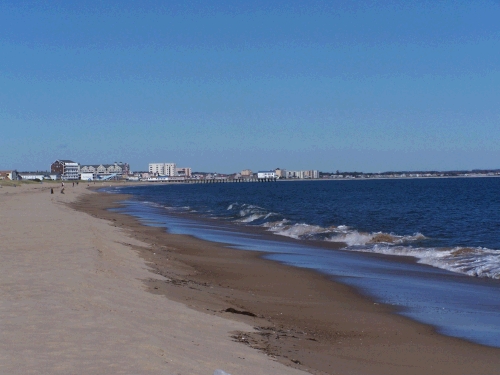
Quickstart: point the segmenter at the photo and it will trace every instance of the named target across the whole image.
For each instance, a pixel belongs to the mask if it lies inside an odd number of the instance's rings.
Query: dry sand
[[[66,194],[50,194],[39,186],[0,189],[0,219],[2,235],[0,249],[0,374],[96,373],[100,374],[211,374],[218,367],[232,374],[300,374],[300,369],[317,374],[497,374],[500,367],[500,350],[470,343],[436,334],[432,328],[396,315],[386,306],[375,304],[349,288],[310,271],[293,268],[260,259],[256,253],[231,250],[220,245],[185,236],[168,234],[160,228],[142,226],[134,218],[105,210],[123,197],[89,192],[81,185],[66,188]],[[254,313],[256,317],[225,312],[227,308]]]
[[[131,245],[141,247],[147,245],[131,238],[120,229],[107,222],[73,210],[66,203],[87,192],[83,185],[65,188],[67,194],[60,194],[58,186],[54,195],[50,195],[50,184],[0,188],[0,374],[211,374],[218,368],[232,374],[304,374],[298,370],[288,368],[246,345],[234,342],[231,338],[231,332],[253,330],[248,324],[201,313],[157,294],[148,293],[142,279],[150,279],[153,275]]]

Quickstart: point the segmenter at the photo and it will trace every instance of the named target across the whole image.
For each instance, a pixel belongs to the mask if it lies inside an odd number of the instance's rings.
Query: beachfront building
[[[149,166],[149,173],[153,175],[160,176],[175,176],[176,174],[176,164],[174,163],[150,163]]]
[[[132,173],[131,168],[130,170],[130,165],[127,163],[119,162],[115,162],[113,165],[117,166],[121,168],[122,172],[121,171],[122,176],[126,176]]]
[[[303,178],[303,174],[302,171],[295,171],[287,170],[286,173],[286,178],[289,179],[299,179]]]
[[[39,181],[45,180],[49,180],[53,179],[53,180],[57,179],[57,175],[53,174],[52,176],[49,172],[18,172],[18,177],[23,180],[41,180]]]
[[[275,171],[258,171],[257,174],[257,178],[262,179],[274,179],[276,178],[276,174]]]
[[[176,176],[187,177],[185,178],[190,178],[192,174],[192,169],[188,167],[183,167],[185,168],[176,168]]]
[[[286,178],[286,170],[278,168],[275,170],[276,178]]]
[[[299,171],[286,171],[286,178],[293,179],[318,179],[319,177],[319,171],[317,170],[303,170]]]
[[[248,177],[253,175],[253,172],[249,169],[244,169],[246,170],[242,170],[240,174],[241,176]]]
[[[80,169],[79,164],[71,160],[56,160],[51,166],[51,174],[60,175],[62,180],[78,180],[79,178]]]
[[[303,171],[304,178],[309,179],[318,179],[319,177],[319,171],[317,170],[306,170],[308,171]]]
[[[80,173],[88,175],[89,174],[93,174],[93,179],[100,178],[113,175],[120,176],[128,175],[130,172],[129,163],[118,163],[114,162],[116,163],[110,164],[81,165],[80,169]],[[89,180],[86,177],[85,180]]]
[[[88,173],[84,172],[80,174],[80,179],[83,181],[93,181],[95,179],[95,175],[92,173]]]
[[[5,171],[0,171],[0,180],[16,180],[18,179],[18,175],[16,170],[7,170]]]

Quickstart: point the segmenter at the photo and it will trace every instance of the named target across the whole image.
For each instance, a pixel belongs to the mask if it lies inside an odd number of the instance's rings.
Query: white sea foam
[[[425,236],[419,233],[409,236],[400,236],[393,234],[389,234],[380,232],[372,233],[359,232],[344,225],[340,226],[324,227],[302,223],[289,225],[287,220],[276,222],[268,222],[263,225],[276,234],[297,239],[320,239],[332,242],[342,242],[349,246],[358,246],[373,243],[381,243],[400,244],[425,239]]]
[[[160,204],[153,202],[147,201],[143,201],[140,203],[142,203],[149,206],[154,207],[159,207],[164,208],[164,206]]]
[[[236,221],[242,223],[252,223],[258,220],[265,222],[260,224],[275,234],[305,241],[309,239],[345,243],[345,250],[363,252],[377,253],[395,256],[410,256],[416,258],[417,262],[457,273],[478,277],[484,277],[500,279],[500,251],[480,247],[470,248],[463,247],[449,248],[428,248],[415,246],[427,238],[421,233],[416,233],[412,235],[400,235],[392,233],[376,232],[362,232],[344,225],[325,227],[303,223],[292,224],[286,219],[272,221],[272,217],[280,215],[267,211],[261,207],[253,205],[233,203],[227,207],[227,210],[234,211]]]
[[[252,211],[248,209],[243,209],[239,211],[238,216],[243,217],[244,217],[252,213]]]
[[[338,234],[333,235],[327,240],[333,242],[343,242],[350,246],[357,246],[369,244],[383,243],[392,244],[399,244],[423,240],[426,238],[423,234],[419,233],[412,235],[401,236],[393,234],[383,233],[384,232],[367,233],[359,232],[355,230],[350,231],[346,229],[342,229]]]
[[[238,204],[237,202],[229,205],[226,210],[233,211],[237,211],[234,213],[236,217],[235,221],[241,223],[251,223],[259,219],[266,220],[273,216],[278,215],[268,211],[261,207],[255,205],[245,204]]]
[[[269,230],[276,233],[278,235],[289,237],[297,239],[304,239],[311,238],[318,234],[328,233],[330,229],[317,226],[313,225],[303,224],[286,225],[286,222],[281,221],[276,225],[269,227]]]
[[[399,256],[410,256],[416,258],[419,263],[425,264],[450,271],[476,277],[484,277],[500,279],[500,251],[481,247],[428,248],[403,246],[375,245],[371,246],[352,247],[347,249],[353,251],[368,252]]]
[[[270,221],[262,224],[263,227],[270,228],[269,230],[273,232],[275,228],[278,228],[283,226],[290,222],[286,219],[283,219],[279,221]]]
[[[237,222],[246,223],[250,223],[261,218],[265,216],[264,214],[249,214],[251,215],[247,215],[240,219],[236,220]]]
[[[361,233],[357,231],[352,231],[347,233],[342,233],[336,234],[329,238],[328,241],[335,242],[341,242],[345,243],[349,246],[364,245],[372,240],[374,234],[365,233]]]

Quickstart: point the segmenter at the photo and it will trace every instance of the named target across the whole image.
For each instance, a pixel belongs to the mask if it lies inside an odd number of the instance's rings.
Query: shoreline
[[[229,249],[220,244],[212,243],[183,235],[165,233],[164,228],[146,227],[129,215],[113,212],[106,208],[117,207],[123,196],[96,192],[88,200],[73,204],[74,208],[113,222],[142,241],[150,244],[154,251],[140,250],[140,254],[156,271],[171,281],[145,281],[149,291],[183,303],[196,310],[231,319],[237,319],[258,327],[257,333],[236,333],[233,339],[242,342],[276,357],[282,363],[314,373],[346,373],[397,374],[402,372],[415,374],[430,370],[434,373],[494,373],[494,368],[500,364],[497,358],[500,350],[437,334],[433,328],[395,314],[393,308],[375,303],[348,286],[333,281],[328,277],[309,270],[295,268],[264,259],[257,253]],[[223,312],[227,309],[250,313],[246,315]]]

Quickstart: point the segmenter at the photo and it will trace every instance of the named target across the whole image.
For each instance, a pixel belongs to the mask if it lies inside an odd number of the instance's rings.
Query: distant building
[[[286,170],[285,170],[278,168],[275,171],[276,177],[279,178],[286,178]]]
[[[0,180],[16,180],[18,179],[18,175],[16,170],[7,170],[5,171],[0,171]]]
[[[309,170],[307,171],[303,171],[304,178],[312,179],[316,179],[319,178],[319,171],[317,170]]]
[[[145,180],[152,176],[150,174],[150,173],[146,171],[135,171],[133,175],[134,177],[138,177],[141,180]]]
[[[276,178],[276,174],[275,171],[258,171],[257,174],[257,178],[262,179],[272,179]]]
[[[184,167],[186,168],[176,168],[176,176],[178,176],[190,178],[192,174],[192,169],[188,167]]]
[[[84,172],[80,174],[80,179],[84,181],[91,181],[95,179],[95,177],[94,173],[86,173]]]
[[[302,175],[301,171],[286,171],[286,178],[289,179],[299,178],[303,178],[303,173]]]
[[[303,170],[299,171],[286,171],[286,178],[293,179],[318,179],[319,177],[319,171],[317,170]]]
[[[87,174],[91,173],[93,176],[92,180],[99,177],[108,176],[115,174],[118,176],[127,176],[130,172],[130,168],[128,163],[116,163],[111,164],[105,164],[83,165],[80,168],[80,173]],[[88,180],[88,178],[83,178],[82,176],[82,180]]]
[[[69,160],[56,160],[51,166],[51,174],[60,175],[62,180],[78,180],[80,171],[79,170],[79,164],[73,161]]]
[[[18,177],[23,180],[47,180],[51,179],[51,176],[49,172],[18,172]]]
[[[153,175],[168,176],[175,176],[176,174],[176,164],[174,163],[150,163],[149,166],[149,173]]]
[[[132,172],[128,163],[119,162],[115,162],[114,165],[121,167],[122,171],[122,175],[126,175],[124,176],[131,174]]]
[[[240,174],[242,175],[240,176],[252,176],[253,172],[249,169],[244,169],[246,170],[242,170]]]

